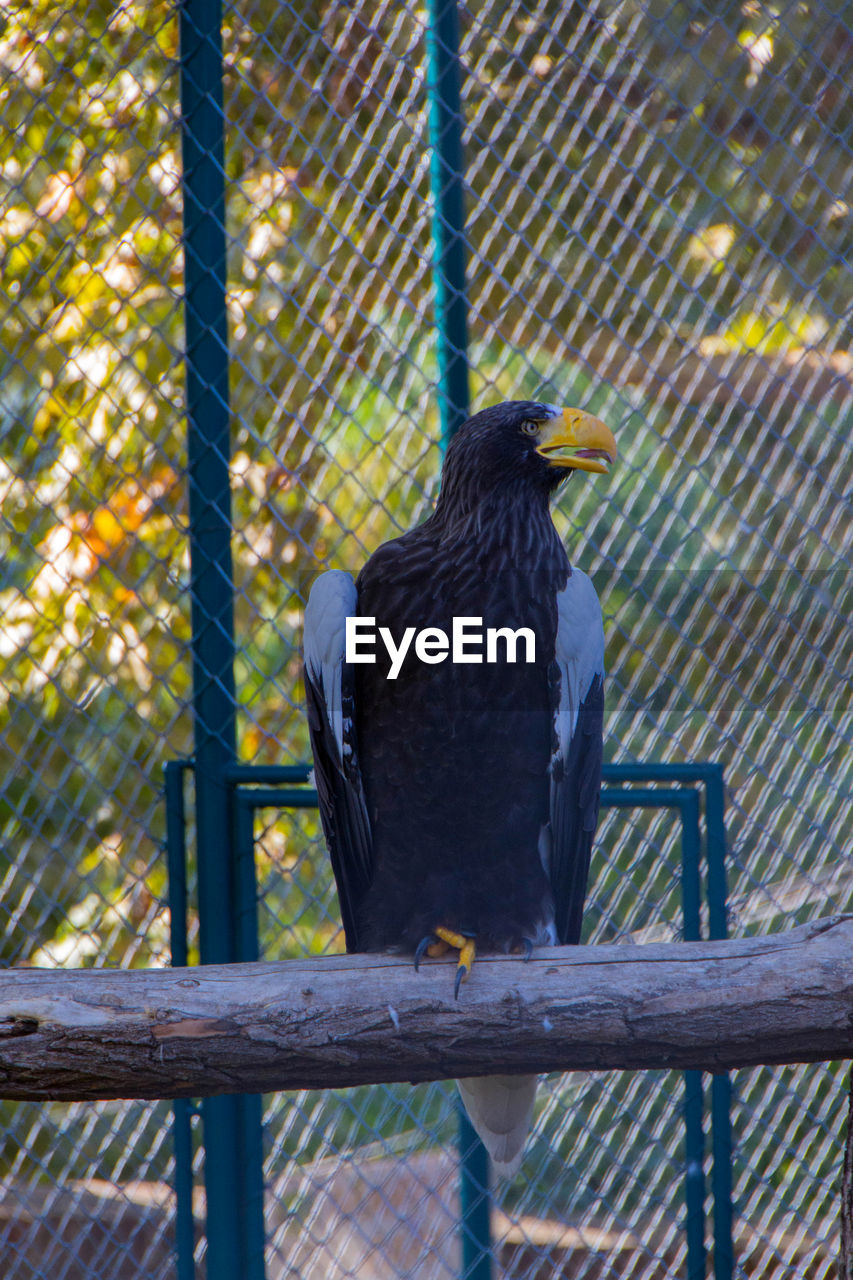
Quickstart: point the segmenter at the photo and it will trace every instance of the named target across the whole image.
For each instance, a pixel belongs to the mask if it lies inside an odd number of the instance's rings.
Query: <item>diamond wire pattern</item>
[[[0,102],[6,127],[0,138],[0,251],[4,285],[0,309],[0,739],[0,874],[4,909],[3,964],[159,966],[168,962],[160,787],[163,760],[188,751],[186,561],[181,365],[181,234],[175,65],[177,22],[170,3],[59,5],[37,1],[4,6],[0,26]],[[38,1276],[168,1277],[172,1274],[171,1147],[168,1104],[110,1103],[64,1106],[3,1103],[1,1245],[4,1275],[16,1280]]]
[[[618,422],[637,406],[621,379],[640,397],[645,421],[628,420],[629,474],[600,522],[567,515],[592,549],[610,621],[611,735],[626,756],[725,760],[732,803],[734,927],[778,928],[849,905],[849,867],[842,840],[849,808],[849,585],[849,502],[838,474],[850,452],[841,432],[849,410],[849,268],[843,251],[851,226],[837,227],[832,212],[851,175],[849,97],[840,85],[837,48],[850,46],[851,33],[836,13],[814,8],[691,10],[691,23],[603,6],[570,11],[563,26],[552,5],[528,9],[536,38],[547,24],[549,40],[519,64],[519,15],[487,4],[474,9],[464,48],[469,67],[468,150],[481,166],[472,183],[469,227],[486,251],[476,315],[490,319],[533,279],[536,300],[511,334],[556,387],[568,353],[587,379],[614,382],[600,402]],[[773,1109],[774,1071],[736,1072],[736,1199],[742,1208],[737,1252],[745,1274],[807,1261],[822,1275],[831,1267],[837,1210],[836,1141],[844,1093],[839,1069],[811,1067],[785,1072],[787,1107],[801,1122],[792,1136]],[[562,274],[547,221],[532,233],[525,159],[565,233]],[[844,129],[803,110],[816,83],[846,106]],[[632,679],[632,653],[653,667],[651,682]],[[681,77],[672,43],[681,43],[690,71]],[[556,146],[555,119],[566,124],[564,150]],[[795,1152],[779,1174],[779,1150]],[[540,108],[548,83],[558,91]]]
[[[853,34],[841,3],[716,6],[473,2],[462,9],[474,404],[524,394],[578,401],[605,415],[618,432],[622,457],[608,487],[571,485],[559,516],[577,561],[594,573],[608,619],[612,759],[722,759],[729,784],[731,929],[762,932],[849,907],[850,672],[849,497],[851,178],[849,65]],[[161,760],[188,750],[186,573],[180,371],[180,237],[174,12],[164,3],[59,8],[40,1],[8,10],[0,36],[0,96],[11,121],[0,170],[0,248],[4,254],[2,520],[0,747],[9,762],[2,801],[6,962],[161,964],[167,955],[156,785]],[[379,542],[423,516],[435,491],[437,465],[423,12],[411,6],[241,0],[224,6],[239,695],[242,756],[256,761],[305,758],[298,652],[304,592],[318,566],[356,567]],[[452,1091],[437,1087],[293,1098],[271,1104],[269,1181],[283,1207],[270,1218],[270,1262],[290,1275],[319,1249],[331,1274],[355,1274],[371,1240],[376,1273],[398,1274],[411,1247],[456,1268]],[[576,1264],[584,1274],[678,1275],[679,1086],[674,1077],[549,1077],[524,1178],[503,1193],[495,1231],[507,1275]],[[844,1072],[818,1066],[735,1073],[737,1256],[741,1274],[830,1274]],[[91,1215],[93,1177],[114,1180],[130,1224],[162,1244],[169,1208],[142,1208],[137,1186],[163,1177],[170,1159],[162,1109],[7,1107],[6,1163],[20,1203],[41,1182],[55,1206],[32,1220],[58,1239],[71,1211]],[[592,936],[672,937],[676,835],[665,819],[618,816],[603,827]],[[308,818],[269,826],[262,845],[262,934],[268,955],[338,946],[333,886]],[[572,1187],[553,1159],[571,1150]],[[432,1234],[418,1243],[414,1221],[430,1221]]]
[[[764,7],[497,5],[483,1],[462,8],[474,400],[530,394],[579,400],[606,416],[617,429],[624,455],[607,491],[571,485],[560,517],[579,561],[594,572],[609,620],[610,736],[614,759],[722,759],[730,784],[732,928],[752,931],[783,927],[850,904],[850,862],[842,856],[849,786],[849,512],[845,416],[850,412],[849,289],[851,110],[839,50],[853,47],[842,11],[829,5]],[[421,10],[324,6],[317,27],[293,25],[285,48],[266,38],[270,9],[247,1],[229,11],[229,20],[253,30],[251,73],[282,88],[259,105],[289,129],[286,160],[246,109],[234,114],[243,187],[270,163],[296,173],[290,227],[302,262],[295,278],[271,262],[285,304],[299,298],[304,328],[275,355],[283,385],[266,448],[299,449],[287,535],[301,539],[307,509],[317,518],[313,564],[356,568],[377,542],[419,517],[434,489],[433,352],[424,340],[425,144]],[[542,1220],[623,1230],[585,1244],[617,1272],[645,1205],[645,1273],[677,1274],[683,1263],[679,1230],[680,1126],[677,1078],[616,1077],[548,1086],[526,1175],[529,1185],[504,1194],[505,1261]],[[738,1252],[750,1274],[804,1260],[824,1275],[832,1255],[834,1148],[843,1091],[832,1067],[736,1073]],[[675,833],[621,817],[602,830],[602,881],[590,915],[601,938],[629,925],[642,938],[674,936],[674,917],[661,905],[676,873]],[[306,750],[301,711],[265,713],[265,685],[257,680],[243,703],[244,720],[258,731],[258,758],[275,758],[275,723],[294,759]],[[288,623],[282,659],[298,637],[297,595],[307,586],[298,549],[278,584]],[[569,1194],[546,1172],[552,1149],[572,1149],[578,1184]],[[409,198],[375,188],[390,153]],[[798,1154],[781,1180],[772,1158],[781,1141],[796,1141]],[[648,840],[665,870],[654,880],[635,851]],[[618,1107],[629,1119],[631,1142],[608,1141]],[[258,493],[245,518],[283,519]],[[794,1116],[808,1106],[809,1122],[787,1130],[774,1089]]]

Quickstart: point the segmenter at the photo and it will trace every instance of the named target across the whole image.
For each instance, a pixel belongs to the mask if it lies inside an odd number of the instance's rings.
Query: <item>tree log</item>
[[[506,1073],[619,1068],[729,1068],[853,1057],[853,915],[811,923],[784,934],[715,942],[564,947],[538,950],[528,964],[514,956],[479,957],[458,1001],[453,1000],[453,960],[425,961],[417,974],[408,956],[374,955],[163,970],[8,970],[0,975],[0,1098],[54,1100],[179,1097]]]

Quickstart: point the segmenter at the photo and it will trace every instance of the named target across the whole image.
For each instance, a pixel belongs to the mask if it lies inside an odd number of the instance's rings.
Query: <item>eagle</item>
[[[315,579],[305,613],[304,665],[307,711],[320,813],[338,893],[348,952],[394,949],[420,957],[458,951],[455,990],[469,977],[477,950],[530,953],[533,947],[579,942],[593,839],[598,819],[602,759],[604,648],[601,608],[590,578],[572,565],[551,518],[550,501],[574,471],[607,474],[617,452],[610,428],[588,412],[534,401],[510,401],[483,409],[461,425],[446,448],[437,503],[426,521],[376,549],[357,577],[331,569]],[[537,1077],[497,1076],[458,1082],[464,1104],[499,1173],[510,1177],[518,1168],[532,1119]]]

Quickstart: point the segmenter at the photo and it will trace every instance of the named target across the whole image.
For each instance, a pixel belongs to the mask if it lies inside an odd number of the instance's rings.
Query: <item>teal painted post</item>
[[[678,808],[682,826],[682,911],[685,940],[698,940],[700,936],[701,904],[699,801],[696,790],[681,788],[635,788],[621,790],[601,789],[601,807],[631,808],[629,807]],[[702,1077],[699,1071],[684,1072],[685,1091],[683,1110],[685,1121],[685,1200],[686,1208],[687,1280],[704,1280],[706,1265],[704,1199],[704,1149]],[[606,781],[679,780],[680,767],[656,766],[605,766],[603,773]],[[686,778],[690,781],[701,781],[701,776],[693,770]]]
[[[187,0],[180,8],[183,140],[186,369],[193,679],[200,933],[201,963],[226,962],[235,959],[231,855],[227,834],[230,829],[230,796],[223,774],[236,755],[233,614],[233,578],[231,554],[230,435],[226,301],[226,264],[220,0]]]
[[[687,1280],[705,1280],[707,1263],[705,1241],[705,1201],[703,1107],[703,1083],[701,1070],[684,1071],[685,1165],[686,1236],[687,1244]],[[692,789],[679,792],[682,798],[680,805],[682,824],[682,909],[685,941],[698,941],[701,937],[700,815],[698,792]]]
[[[462,1280],[488,1280],[492,1273],[490,1218],[489,1158],[485,1148],[469,1119],[460,1098],[458,1102],[458,1145],[460,1160],[460,1201],[463,1265]]]
[[[434,296],[438,345],[439,391],[443,449],[470,413],[465,266],[464,171],[459,46],[459,24],[456,0],[430,0],[427,37],[429,108],[431,147],[431,186],[433,205]],[[491,1280],[491,1210],[487,1153],[460,1103],[458,1136],[463,1274],[464,1280]]]
[[[242,1173],[240,1182],[243,1268],[241,1275],[264,1278],[265,1231],[264,1227],[263,1132],[262,1098],[256,1094],[238,1095],[240,1147],[239,1161]],[[234,797],[236,872],[236,905],[237,959],[242,962],[251,962],[260,959],[256,876],[255,867],[254,806],[243,793]]]
[[[712,1074],[711,1083],[712,1150],[712,1184],[714,1208],[714,1280],[731,1280],[734,1273],[734,1220],[732,1174],[732,1138],[731,1121],[732,1087],[729,1073]],[[710,938],[721,939],[727,937],[727,900],[724,778],[722,766],[710,766],[706,787],[707,864]]]
[[[704,1102],[702,1072],[698,1070],[688,1070],[683,1073],[684,1088],[683,1111],[685,1126],[685,1226],[687,1257],[686,1275],[688,1280],[705,1280],[707,1262],[705,1240],[705,1212],[704,1139],[703,1120]]]
[[[727,897],[724,774],[721,764],[707,764],[658,765],[628,764],[604,766],[603,776],[606,781],[657,781],[689,783],[698,782],[705,787],[707,882],[709,917],[709,933],[712,940],[727,937]],[[734,1273],[734,1213],[732,1180],[731,1079],[729,1073],[719,1073],[711,1077],[712,1171],[711,1181],[714,1210],[714,1280],[732,1280]]]
[[[185,0],[180,7],[180,47],[184,224],[186,362],[193,681],[200,956],[202,963],[231,962],[238,958],[236,891],[230,790],[223,775],[236,756],[230,482],[230,431],[226,277],[224,134],[220,0]],[[203,1100],[208,1280],[263,1280],[263,1260],[249,1254],[247,1241],[257,1234],[257,1224],[247,1224],[246,1204],[255,1205],[247,1188],[246,1154],[260,1143],[243,1099],[213,1096]]]
[[[633,808],[678,808],[682,824],[682,905],[685,940],[699,939],[701,919],[700,837],[698,795],[694,790],[639,787],[612,789],[601,790],[602,807]],[[723,892],[722,910],[717,899],[710,921],[717,927],[725,918],[725,837],[721,767],[713,765],[604,765],[604,781],[621,784],[653,781],[701,784],[706,787],[707,857],[716,867],[708,882]],[[465,1277],[483,1275],[477,1268],[491,1267],[491,1256],[482,1246],[488,1242],[487,1157],[460,1105],[459,1146],[463,1173],[461,1191]],[[687,1280],[704,1280],[706,1257],[704,1237],[704,1145],[701,1072],[685,1073],[686,1182],[688,1254]],[[264,807],[296,809],[317,807],[317,790],[307,786],[311,766],[247,766],[234,764],[225,773],[231,785],[251,787],[239,796],[239,804],[248,811]],[[722,1136],[728,1134],[728,1094],[717,1098]],[[722,1175],[715,1184],[730,1186],[730,1145],[722,1151]],[[715,1280],[730,1280],[732,1270],[721,1272],[715,1255]],[[253,836],[244,826],[238,847],[247,848]],[[727,1202],[729,1206],[729,1241],[731,1218],[729,1201],[723,1203],[719,1222],[725,1227]],[[715,1203],[715,1241],[719,1230]],[[727,1085],[729,1077],[712,1078]],[[715,1162],[718,1157],[715,1128]]]
[[[439,388],[443,447],[470,413],[470,399],[467,339],[466,250],[464,194],[463,122],[460,85],[459,24],[456,0],[429,0],[428,59],[429,114],[431,145],[431,184],[433,207],[434,272],[435,313],[438,338]]]
[[[260,959],[259,930],[255,866],[254,811],[257,806],[252,804],[253,792],[237,792],[234,799],[236,871],[236,897],[237,957],[240,962],[252,962]]]
[[[190,765],[189,761],[173,760],[165,764],[166,850],[168,887],[167,891],[170,916],[170,954],[172,967],[185,967],[188,963],[187,925],[188,903],[186,864],[186,828],[183,773]]]
[[[187,895],[184,782],[184,770],[189,766],[187,761],[169,761],[165,767],[166,843],[171,962],[173,967],[184,967],[188,964],[187,925],[188,900]],[[195,1229],[192,1200],[193,1186],[192,1151],[192,1101],[183,1098],[173,1101],[173,1145],[174,1149],[176,1217],[175,1221],[176,1271],[177,1280],[194,1280]]]

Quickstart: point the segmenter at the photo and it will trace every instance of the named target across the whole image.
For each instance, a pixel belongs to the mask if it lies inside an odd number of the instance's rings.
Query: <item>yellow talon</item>
[[[464,935],[453,931],[442,926],[438,926],[433,931],[436,937],[448,945],[460,951],[466,946],[469,941]]]
[[[470,973],[474,962],[476,951],[475,940],[441,926],[434,928],[434,935],[444,944],[444,949],[451,947],[459,951],[459,958],[455,980],[455,995],[457,999],[462,981],[466,980]]]
[[[467,938],[460,952],[458,967],[461,969],[464,968],[466,977],[471,971],[475,957],[476,951],[475,941]]]

